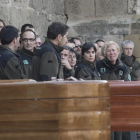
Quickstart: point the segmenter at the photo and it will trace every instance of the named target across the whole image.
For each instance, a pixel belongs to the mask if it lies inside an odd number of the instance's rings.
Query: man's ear
[[[13,43],[16,44],[17,39],[16,36],[13,40]]]
[[[58,41],[60,42],[62,39],[62,35],[60,33],[57,37]]]

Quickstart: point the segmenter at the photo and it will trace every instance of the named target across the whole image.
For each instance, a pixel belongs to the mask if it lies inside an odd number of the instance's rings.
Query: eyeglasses
[[[82,45],[75,44],[75,47],[78,48],[78,47],[82,48]]]
[[[36,41],[34,40],[36,39],[32,38],[27,39],[29,38],[23,38],[22,41],[26,42],[30,41],[31,42]]]

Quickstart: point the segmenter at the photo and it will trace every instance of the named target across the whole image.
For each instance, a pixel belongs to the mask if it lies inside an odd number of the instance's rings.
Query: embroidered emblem
[[[123,75],[123,71],[121,69],[119,72],[120,77],[121,76]]]
[[[28,64],[30,63],[26,60],[23,60],[24,65]]]
[[[101,73],[105,73],[106,71],[106,69],[105,68],[101,68],[100,71]]]

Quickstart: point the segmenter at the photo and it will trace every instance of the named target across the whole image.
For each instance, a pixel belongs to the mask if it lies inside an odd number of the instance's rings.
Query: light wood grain
[[[50,83],[41,82],[39,83],[6,83],[0,84],[0,100],[13,99],[33,99],[38,98],[36,99],[45,98],[77,98],[96,97],[106,97],[110,95],[109,92],[109,84],[107,83],[94,83],[94,84],[90,82],[90,83],[81,82],[73,83],[58,82]]]
[[[36,100],[6,100],[0,101],[0,114],[7,113],[7,112],[10,113],[29,113],[33,112],[31,113],[37,112],[35,113],[44,112],[62,112],[79,111],[97,111],[101,110],[101,111],[105,110],[109,110],[110,108],[110,98],[108,97],[104,97],[106,98],[84,98],[66,99],[54,99],[46,100],[48,99]]]
[[[28,82],[10,81],[9,84],[7,80],[3,83],[0,82],[0,140],[20,140],[24,139],[29,140],[66,140],[94,140],[92,139],[101,140],[110,140],[110,101],[109,84],[105,81],[98,81],[76,82],[38,82],[36,83],[32,82]]]
[[[54,132],[56,131],[52,132],[53,131],[47,132],[48,131],[44,132],[33,132],[23,133],[25,132],[19,133],[1,133],[0,135],[0,139],[3,140],[109,140],[110,138],[110,131],[106,130],[108,131],[103,130],[105,131],[100,131],[94,130],[96,131],[91,130],[89,131],[66,131]]]

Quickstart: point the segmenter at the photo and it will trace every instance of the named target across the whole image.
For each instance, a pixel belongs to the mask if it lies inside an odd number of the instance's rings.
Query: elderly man
[[[131,79],[132,81],[136,81],[140,80],[140,64],[136,59],[136,58],[133,54],[134,47],[134,43],[130,40],[125,40],[122,45],[122,49],[123,53],[122,52],[121,59],[123,63],[124,63],[130,68],[131,72]]]

